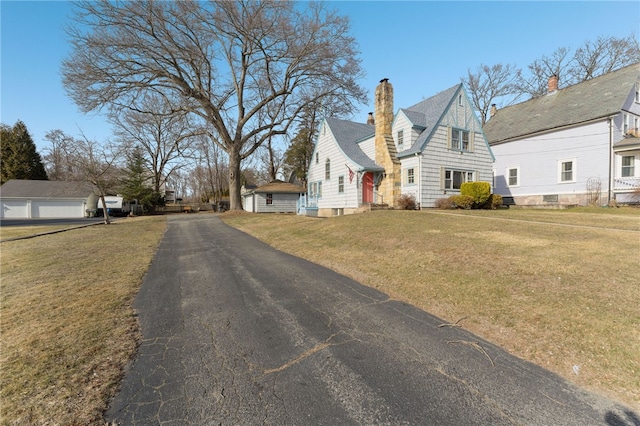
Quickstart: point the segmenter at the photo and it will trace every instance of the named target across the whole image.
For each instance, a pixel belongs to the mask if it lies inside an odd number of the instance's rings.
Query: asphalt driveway
[[[322,267],[275,250],[253,238],[222,223],[214,214],[168,216],[168,228],[135,302],[143,333],[138,355],[126,373],[120,390],[106,414],[106,420],[124,425],[183,424],[206,425],[319,425],[372,424],[511,425],[639,425],[640,416],[606,399],[580,390],[554,374],[514,357],[460,328],[443,326],[440,319]]]

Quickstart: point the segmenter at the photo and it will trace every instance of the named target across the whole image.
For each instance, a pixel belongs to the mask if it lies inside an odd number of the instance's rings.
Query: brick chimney
[[[375,162],[380,166],[384,167],[384,176],[380,179],[377,191],[382,198],[378,198],[375,202],[383,202],[390,206],[395,207],[396,201],[400,194],[401,186],[400,162],[399,162],[392,134],[392,125],[394,112],[393,99],[393,88],[386,77],[380,81],[375,91]]]
[[[375,120],[373,114],[373,112],[369,112],[368,115],[367,124],[370,125],[375,125]]]
[[[550,76],[548,80],[548,94],[555,93],[558,89],[558,76],[554,74],[555,75]]]

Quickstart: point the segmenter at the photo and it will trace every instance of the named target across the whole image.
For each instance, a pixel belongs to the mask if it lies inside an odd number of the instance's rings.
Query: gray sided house
[[[297,213],[299,196],[305,192],[303,188],[297,185],[290,183],[277,180],[255,188],[246,189],[243,193],[243,207],[245,211],[260,213]]]
[[[0,189],[1,218],[81,218],[89,216],[87,210],[95,210],[98,200],[98,196],[92,185],[84,182],[50,181],[40,180],[8,180]]]
[[[366,125],[327,117],[321,125],[307,177],[308,187],[305,210],[307,215],[331,216],[365,211],[376,205],[397,207],[400,196],[413,196],[420,207],[434,207],[437,200],[458,194],[462,183],[474,181],[492,182],[492,169],[494,158],[477,116],[461,83],[407,108],[401,108],[394,114],[393,88],[387,79],[383,79],[375,90],[375,116],[372,112]]]
[[[549,78],[548,94],[499,110],[494,109],[484,129],[495,156],[495,192],[518,205],[540,207],[559,207],[575,205],[605,205],[614,200],[620,203],[640,203],[640,64],[635,64],[593,79],[559,90],[556,76]]]

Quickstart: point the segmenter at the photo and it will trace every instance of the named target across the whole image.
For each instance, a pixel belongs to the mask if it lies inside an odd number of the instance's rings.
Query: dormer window
[[[635,86],[635,101],[636,103],[640,103],[640,82],[637,82]]]
[[[403,130],[399,130],[397,133],[397,142],[398,146],[402,146],[403,144]]]

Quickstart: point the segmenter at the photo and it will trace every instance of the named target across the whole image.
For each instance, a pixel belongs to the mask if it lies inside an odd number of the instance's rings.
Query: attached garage
[[[5,218],[81,218],[87,216],[87,210],[95,210],[98,198],[91,184],[81,182],[22,180],[10,180],[0,187],[0,202],[1,206],[0,217]]]

